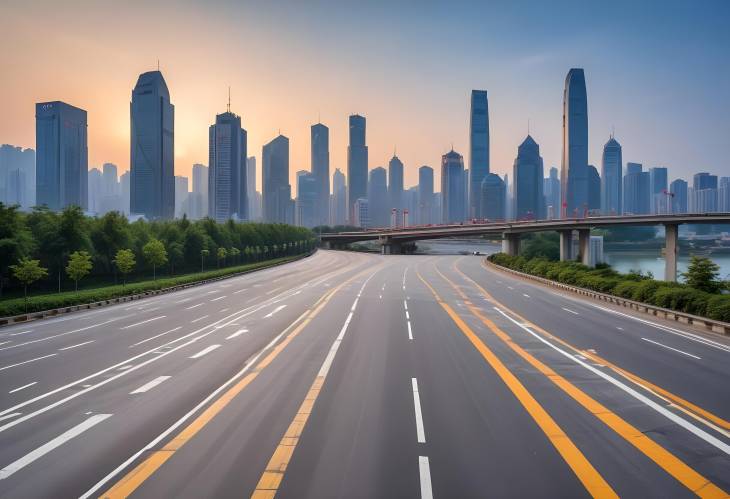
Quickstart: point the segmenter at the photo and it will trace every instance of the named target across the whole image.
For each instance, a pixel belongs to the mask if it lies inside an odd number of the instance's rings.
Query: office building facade
[[[248,220],[247,171],[246,167],[247,155],[247,132],[241,127],[241,117],[229,111],[216,116],[216,122],[209,127],[208,206],[209,216],[218,222],[223,222],[230,219],[243,220]]]
[[[468,218],[484,218],[484,214],[480,212],[481,202],[481,189],[482,181],[490,171],[490,143],[489,128],[488,95],[487,90],[472,90],[470,105],[470,143],[468,191],[469,207]]]
[[[587,176],[588,154],[588,120],[587,97],[584,70],[579,68],[572,68],[566,76],[563,100],[563,136],[561,182],[561,192],[562,200],[561,213],[563,218],[581,216],[588,206],[588,189]]]
[[[349,143],[347,153],[347,192],[348,214],[349,219],[352,223],[355,217],[355,203],[358,199],[367,197],[368,163],[368,148],[366,144],[366,121],[365,117],[358,115],[353,115],[349,117]]]

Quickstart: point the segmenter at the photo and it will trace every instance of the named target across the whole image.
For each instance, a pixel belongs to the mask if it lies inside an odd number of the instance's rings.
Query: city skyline
[[[2,32],[20,42],[21,50],[0,55],[4,67],[25,67],[23,71],[9,73],[1,99],[7,117],[0,125],[0,141],[26,148],[34,146],[32,106],[37,102],[64,100],[89,111],[89,168],[108,162],[118,165],[120,175],[129,169],[129,127],[125,115],[136,75],[154,68],[159,57],[176,109],[175,174],[189,176],[193,163],[204,163],[208,153],[206,128],[226,101],[228,84],[232,87],[233,102],[249,129],[249,150],[258,156],[263,145],[279,129],[291,139],[290,185],[296,185],[293,172],[310,168],[309,127],[320,120],[330,128],[330,168],[346,169],[347,116],[358,112],[368,118],[369,169],[386,163],[395,145],[405,166],[405,187],[416,185],[419,165],[434,166],[439,184],[438,160],[454,143],[455,150],[468,151],[468,107],[463,104],[472,89],[485,88],[490,96],[491,170],[502,175],[510,170],[514,152],[530,121],[531,133],[540,144],[546,167],[560,166],[560,115],[562,82],[568,67],[584,67],[589,88],[589,164],[600,165],[602,149],[614,125],[626,160],[669,167],[675,177],[687,177],[696,170],[722,170],[721,144],[727,130],[723,117],[730,106],[724,91],[730,72],[713,54],[729,35],[711,28],[717,21],[706,12],[696,12],[675,3],[660,13],[645,6],[635,8],[625,26],[611,27],[595,13],[579,7],[570,17],[586,26],[573,38],[586,38],[579,47],[560,35],[536,52],[533,43],[547,36],[543,26],[524,43],[504,34],[504,28],[492,30],[506,52],[496,55],[483,35],[462,35],[450,49],[450,63],[463,75],[445,85],[440,81],[415,84],[414,78],[432,71],[438,61],[425,60],[420,50],[413,66],[392,67],[405,61],[397,47],[393,61],[385,59],[385,42],[378,42],[359,65],[348,62],[339,82],[329,83],[316,76],[338,64],[353,43],[348,37],[337,51],[322,41],[324,34],[340,34],[343,26],[332,26],[322,35],[304,36],[300,26],[269,47],[253,42],[261,56],[244,56],[247,76],[217,67],[241,56],[233,49],[205,63],[207,71],[198,71],[197,63],[205,58],[205,44],[177,55],[172,42],[154,37],[146,53],[123,45],[129,38],[112,26],[112,32],[99,47],[83,43],[98,29],[92,22],[88,33],[58,38],[60,53],[75,53],[74,61],[49,59],[40,43],[28,41],[28,22],[45,26],[46,20],[37,15],[44,2],[29,8],[12,2],[3,6]],[[656,40],[632,55],[616,35],[627,32],[631,37],[649,14],[660,17],[666,27],[652,29]],[[251,14],[252,34],[272,23],[268,16],[282,7],[267,7],[251,13],[244,7],[227,5],[207,18],[225,13],[234,19]],[[693,19],[691,33],[703,40],[704,56],[694,58],[691,45],[679,48],[670,35],[682,26],[683,18]],[[201,5],[185,4],[162,32],[185,30],[203,10]],[[361,8],[365,25],[385,21],[386,26],[404,19],[403,9],[396,9],[391,18],[381,18],[384,9],[377,5]],[[21,65],[24,56],[50,71],[62,64],[75,74],[53,80],[39,77],[38,69]],[[305,60],[287,66],[290,56],[273,54],[278,49],[289,47],[298,35]],[[514,7],[500,10],[489,23],[513,24],[521,9]],[[80,22],[73,5],[59,14],[67,29]],[[106,14],[102,7],[90,6],[83,17],[88,23]],[[457,5],[451,13],[433,5],[427,10],[450,17],[463,14],[465,7]],[[296,27],[297,6],[288,6],[285,22]],[[392,79],[392,92],[376,75],[387,68]],[[403,34],[425,28],[425,21],[418,16]],[[104,50],[116,55],[112,72],[100,53]],[[301,71],[303,81],[291,89],[289,77]],[[307,70],[305,62],[317,55],[317,71]],[[308,26],[321,23],[308,13],[302,22]],[[471,68],[474,61],[493,70]],[[540,78],[524,78],[525,72],[537,74]],[[680,64],[684,69],[679,75],[672,72]],[[340,20],[340,8],[330,14]],[[121,9],[120,19],[131,14]],[[200,32],[211,29],[204,22]],[[262,67],[266,55],[273,58]],[[714,10],[728,8],[718,3]],[[436,57],[446,49],[436,48]],[[311,9],[321,13],[321,5]]]

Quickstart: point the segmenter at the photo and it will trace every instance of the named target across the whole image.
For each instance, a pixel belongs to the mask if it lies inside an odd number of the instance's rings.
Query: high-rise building
[[[88,172],[87,118],[86,111],[60,101],[36,103],[36,204],[57,211],[73,204],[86,210],[88,206],[87,186]]]
[[[223,222],[229,219],[248,220],[247,175],[246,167],[247,153],[247,131],[241,127],[241,117],[229,111],[216,116],[216,122],[209,127],[208,203],[208,210],[209,216],[218,222]]]
[[[141,74],[133,91],[130,105],[131,127],[131,195],[130,206],[132,213],[143,215],[149,219],[173,219],[175,206],[174,195],[174,107],[170,100],[170,95],[165,81],[160,71],[152,71]]]
[[[668,173],[667,168],[661,167],[652,167],[650,171],[651,199],[651,213],[657,214],[668,213],[670,204],[668,201],[669,199],[668,182]]]
[[[670,183],[670,190],[672,201],[671,206],[672,208],[671,213],[688,213],[688,183],[682,179],[676,179]]]
[[[709,213],[718,211],[718,177],[705,172],[694,174],[692,190],[689,193],[689,203],[691,211],[697,213]]]
[[[404,206],[403,202],[404,182],[404,166],[401,160],[395,155],[390,159],[388,167],[388,195],[389,199],[388,204],[391,209],[402,210]],[[372,221],[372,204],[371,206],[371,223]]]
[[[119,177],[120,191],[120,197],[121,201],[120,206],[120,210],[126,215],[130,215],[130,201],[131,179],[131,175],[130,171],[127,171]]]
[[[291,187],[289,183],[289,139],[283,135],[279,135],[263,147],[262,155],[263,209],[263,219],[268,222],[293,223],[291,209]]]
[[[101,201],[103,186],[103,178],[101,170],[97,168],[93,168],[87,172],[87,194],[88,192],[87,207],[88,211],[97,215],[101,215]]]
[[[194,164],[192,168],[192,193],[189,198],[192,214],[189,216],[194,219],[200,219],[208,216],[208,207],[209,175],[207,166],[200,164]]]
[[[382,167],[377,167],[369,171],[368,192],[369,219],[371,227],[387,227],[390,223],[390,214],[391,210],[388,198],[387,171]]]
[[[29,148],[24,149],[3,143],[0,147],[0,201],[9,206],[18,205],[25,210],[29,209],[36,204],[36,164],[35,151]]]
[[[496,174],[490,173],[482,180],[481,193],[481,210],[483,217],[491,221],[502,221],[506,219],[506,215],[505,211],[506,205],[506,186],[504,180]]]
[[[418,206],[417,223],[423,225],[434,223],[434,173],[433,168],[425,165],[419,168],[418,199]]]
[[[584,70],[579,68],[573,68],[566,75],[563,105],[563,143],[562,154],[561,187],[562,202],[561,213],[563,218],[580,216],[588,206],[588,191],[587,176],[588,154],[588,122],[587,97]]]
[[[347,193],[346,178],[339,168],[333,172],[332,184],[333,188],[330,212],[330,223],[333,225],[344,225],[347,221]]]
[[[514,196],[513,201],[514,208],[513,212],[515,220],[535,220],[544,218],[543,211],[544,207],[543,186],[543,160],[539,153],[539,146],[529,134],[518,148],[518,154],[514,162],[513,167]]]
[[[418,207],[419,191],[418,186],[413,186],[403,191],[403,209],[401,215],[401,222],[404,227],[416,225],[418,223]]]
[[[329,128],[320,123],[311,126],[311,171],[317,183],[317,193],[316,197],[317,213],[316,215],[317,221],[316,225],[322,225],[328,223],[329,213],[329,197],[330,191],[329,168]]]
[[[466,213],[466,197],[464,175],[464,166],[463,157],[452,149],[451,151],[442,156],[441,169],[442,216],[442,223],[460,223],[464,221]]]
[[[470,108],[470,145],[469,170],[469,184],[468,197],[469,209],[467,214],[469,218],[485,218],[484,214],[480,212],[481,201],[480,201],[482,181],[490,171],[490,147],[488,105],[488,95],[486,90],[472,90]]]
[[[320,180],[316,178],[314,174],[306,171],[301,171],[297,173],[297,191],[295,221],[295,225],[311,228],[319,224],[319,214],[318,197],[320,185]]]
[[[651,206],[651,196],[650,173],[642,171],[642,164],[628,162],[626,165],[626,170],[623,181],[623,213],[629,215],[636,215],[649,214]]]
[[[593,214],[600,212],[601,204],[601,179],[597,168],[592,165],[587,165],[587,177],[588,197],[587,208],[590,213]]]
[[[359,227],[366,228],[370,226],[369,211],[369,203],[367,198],[360,198],[356,200],[354,207],[354,215],[353,224]]]
[[[555,167],[550,167],[549,176],[543,180],[543,192],[545,199],[545,206],[544,213],[546,218],[550,219],[557,218],[560,212],[561,199],[560,190],[560,180],[558,176],[558,169]]]
[[[622,212],[622,180],[623,176],[622,147],[611,134],[610,140],[604,145],[602,160],[601,191],[601,211],[603,215],[620,215]]]
[[[719,177],[718,194],[718,211],[725,213],[730,212],[730,177]]]
[[[188,178],[184,176],[179,176],[175,175],[175,218],[181,218],[185,215],[191,215],[186,211],[189,211],[189,191]]]
[[[246,188],[248,204],[248,219],[252,221],[260,220],[261,216],[260,194],[256,189],[257,178],[256,167],[256,156],[247,157],[246,164]]]
[[[366,121],[365,117],[358,115],[353,115],[349,117],[349,142],[347,154],[348,219],[352,222],[355,214],[354,209],[355,203],[358,199],[367,197],[368,163],[368,149],[366,143]]]

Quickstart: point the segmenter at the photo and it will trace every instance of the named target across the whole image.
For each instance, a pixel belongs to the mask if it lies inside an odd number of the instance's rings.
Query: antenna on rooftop
[[[157,60],[157,69],[158,73],[160,71],[160,67],[159,58]]]
[[[528,137],[530,134],[530,120],[528,117],[528,122],[527,127]]]
[[[229,85],[228,90],[228,99],[227,110],[230,114],[231,98],[231,88]]]

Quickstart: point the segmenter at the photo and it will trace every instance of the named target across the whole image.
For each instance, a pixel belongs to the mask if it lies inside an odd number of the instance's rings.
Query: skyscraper
[[[534,220],[543,218],[544,201],[543,192],[543,160],[539,153],[539,146],[529,134],[518,148],[518,154],[513,165],[514,199],[513,199],[514,209],[513,213],[516,220]]]
[[[241,117],[229,111],[216,116],[216,122],[209,127],[208,212],[210,217],[221,223],[229,219],[248,220],[247,175],[246,167],[247,153],[247,132],[241,127]]]
[[[102,172],[97,168],[93,168],[87,172],[87,210],[92,213],[99,215],[101,214],[101,202],[103,183]]]
[[[347,221],[347,189],[345,176],[338,167],[334,172],[332,181],[333,189],[330,213],[330,223],[333,225],[344,225]]]
[[[481,209],[483,217],[491,221],[502,221],[506,219],[506,215],[505,211],[506,205],[506,186],[504,180],[496,174],[490,173],[482,180],[481,192]]]
[[[463,157],[452,149],[451,151],[442,156],[441,169],[442,216],[442,223],[460,223],[464,221],[466,209],[466,197],[464,177],[464,166]]]
[[[672,213],[688,213],[688,183],[682,179],[676,179],[670,183],[670,191],[672,199],[671,210]]]
[[[10,206],[18,205],[23,209],[28,209],[36,204],[36,160],[35,151],[29,148],[24,149],[3,143],[0,147],[0,201]]]
[[[611,134],[610,140],[604,145],[602,160],[601,191],[601,211],[603,215],[620,215],[622,212],[622,176],[623,178],[622,147]]]
[[[388,198],[387,171],[382,167],[376,167],[369,172],[368,191],[368,195],[369,217],[371,226],[376,227],[387,227],[390,223],[390,205]]]
[[[253,221],[255,220],[259,220],[261,216],[260,209],[259,195],[256,189],[257,176],[256,171],[256,156],[247,157],[246,164],[246,188],[248,204],[248,219]]]
[[[279,135],[263,147],[262,155],[263,209],[264,220],[268,222],[293,223],[293,213],[290,213],[291,205],[291,187],[289,183],[289,139],[283,135]]]
[[[718,177],[705,172],[694,174],[692,188],[689,202],[691,211],[697,213],[708,213],[717,211]]]
[[[596,167],[592,165],[587,165],[587,180],[588,194],[587,209],[593,214],[600,211],[601,203],[601,179]]]
[[[481,183],[490,170],[490,150],[488,104],[487,90],[472,90],[471,95],[470,118],[470,146],[469,169],[469,205],[468,218],[483,218],[484,214],[480,212]]]
[[[557,218],[560,212],[561,199],[560,190],[560,180],[558,176],[558,171],[556,167],[551,167],[549,173],[549,177],[545,178],[543,184],[543,192],[545,199],[545,208],[544,213],[546,218],[550,219]]]
[[[188,178],[184,176],[175,176],[175,218],[181,218],[185,215],[190,215],[187,213],[189,205]]]
[[[638,215],[650,213],[651,204],[650,173],[642,171],[642,164],[628,162],[626,165],[626,171],[623,181],[623,213],[629,215]]]
[[[669,211],[668,178],[668,173],[667,168],[661,167],[652,167],[650,171],[651,197],[651,213],[666,213]]]
[[[365,117],[358,115],[353,115],[349,117],[349,142],[347,154],[347,192],[348,218],[352,224],[355,217],[355,203],[358,199],[367,197],[368,161],[368,149],[366,143],[366,121]]]
[[[318,200],[320,184],[320,180],[316,178],[314,174],[306,171],[300,171],[297,176],[297,192],[295,221],[295,225],[311,228],[319,224],[319,211]]]
[[[584,70],[579,68],[573,68],[566,75],[563,105],[563,143],[562,154],[561,187],[562,202],[561,213],[563,218],[581,216],[588,205],[587,167],[588,163],[588,124],[587,97]]]
[[[730,212],[730,177],[720,177],[718,187],[718,212]]]
[[[191,210],[192,211],[191,218],[198,219],[208,216],[208,192],[209,188],[208,173],[208,167],[201,164],[194,164],[192,168],[192,181]]]
[[[86,111],[60,101],[36,103],[36,205],[45,205],[52,210],[60,210],[68,206],[75,205],[87,210],[88,205],[87,193],[88,163],[87,130],[87,115]]]
[[[419,168],[418,199],[418,212],[417,223],[422,225],[434,223],[433,211],[434,209],[434,172],[431,167],[424,165]]]
[[[160,71],[152,71],[141,74],[133,91],[130,105],[131,127],[131,157],[130,161],[131,177],[130,209],[132,213],[144,215],[147,219],[173,219],[175,206],[174,197],[174,107],[170,101],[170,95],[165,81]]]
[[[311,170],[312,174],[316,180],[317,189],[316,200],[316,215],[317,221],[316,225],[322,225],[328,223],[330,185],[329,174],[329,131],[328,127],[320,123],[311,126]]]
[[[390,159],[388,167],[388,194],[389,200],[388,202],[390,210],[394,208],[400,213],[404,206],[403,200],[404,184],[404,166],[400,159],[395,155]],[[374,207],[370,204],[371,222],[372,224],[372,214]]]

